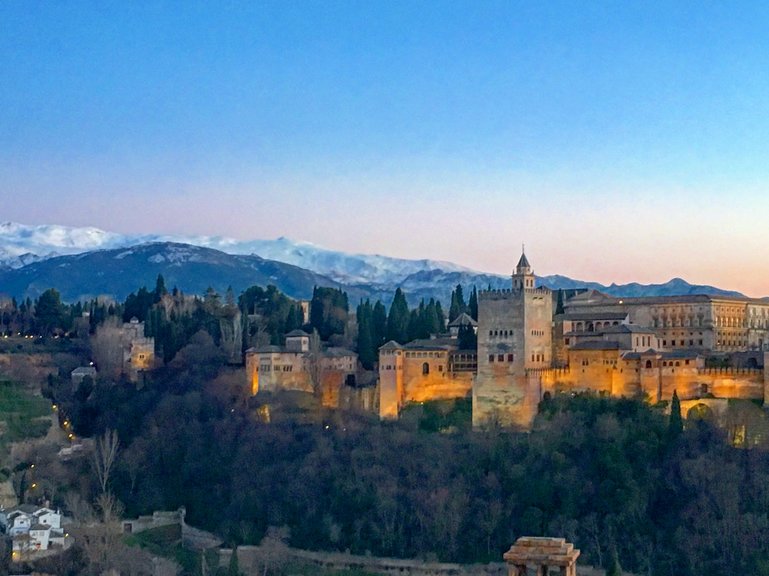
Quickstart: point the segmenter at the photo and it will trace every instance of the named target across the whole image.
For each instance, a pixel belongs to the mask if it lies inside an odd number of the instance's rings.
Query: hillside
[[[70,256],[60,256],[33,263],[18,269],[0,270],[0,285],[2,292],[18,297],[25,296],[36,297],[49,287],[56,287],[66,302],[103,295],[109,295],[121,300],[142,285],[153,286],[158,274],[162,274],[169,288],[176,287],[188,293],[201,294],[210,286],[222,293],[231,285],[236,294],[254,284],[264,285],[275,284],[288,295],[295,298],[310,298],[315,285],[338,287],[338,283],[321,275],[290,265],[253,256],[231,255],[215,250],[177,243],[151,243],[125,249],[101,250]]]

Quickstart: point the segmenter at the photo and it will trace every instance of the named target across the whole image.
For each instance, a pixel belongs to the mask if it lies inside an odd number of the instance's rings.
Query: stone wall
[[[704,397],[763,400],[768,391],[763,369],[710,369],[693,366],[641,367],[638,361],[626,362],[614,351],[590,351],[579,356],[590,364],[571,366],[567,369],[554,369],[542,371],[529,371],[529,378],[535,382],[529,386],[539,385],[543,392],[590,391],[618,396],[631,396],[643,392],[654,402],[671,399],[674,390],[681,400],[693,399]]]
[[[374,574],[408,576],[507,576],[508,571],[506,563],[496,563],[469,565],[412,560],[353,555],[343,553],[311,552],[268,543],[262,546],[241,546],[237,548],[239,570],[247,576],[263,576],[265,563],[269,566],[294,562],[312,566],[326,570],[356,570]],[[577,566],[577,576],[603,576],[606,571],[584,566]],[[226,569],[229,565],[232,549],[221,549],[219,553],[219,566]]]

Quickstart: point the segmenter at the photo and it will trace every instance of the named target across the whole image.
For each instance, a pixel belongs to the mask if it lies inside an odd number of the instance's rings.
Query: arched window
[[[651,360],[647,360],[645,365],[646,369],[650,369],[652,368],[652,364]]]
[[[425,362],[422,366],[422,374],[424,375],[428,375],[430,367],[429,368],[429,363]]]

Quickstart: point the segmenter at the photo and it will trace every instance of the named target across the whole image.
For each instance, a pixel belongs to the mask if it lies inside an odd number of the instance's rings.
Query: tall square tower
[[[526,256],[523,252],[512,276],[512,286],[510,290],[492,290],[479,292],[478,323],[478,369],[473,388],[473,426],[479,426],[495,420],[503,425],[529,426],[536,412],[540,396],[538,370],[550,368],[552,364],[552,293],[547,287],[536,288],[535,277]]]

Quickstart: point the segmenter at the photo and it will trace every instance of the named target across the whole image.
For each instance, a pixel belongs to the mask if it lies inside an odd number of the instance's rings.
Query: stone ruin
[[[546,576],[551,575],[550,568],[558,568],[558,573],[562,576],[576,576],[576,561],[580,554],[580,550],[574,549],[573,544],[566,542],[564,538],[532,537],[520,537],[503,556],[508,566],[508,576],[527,576],[529,565],[536,570],[536,576]]]

